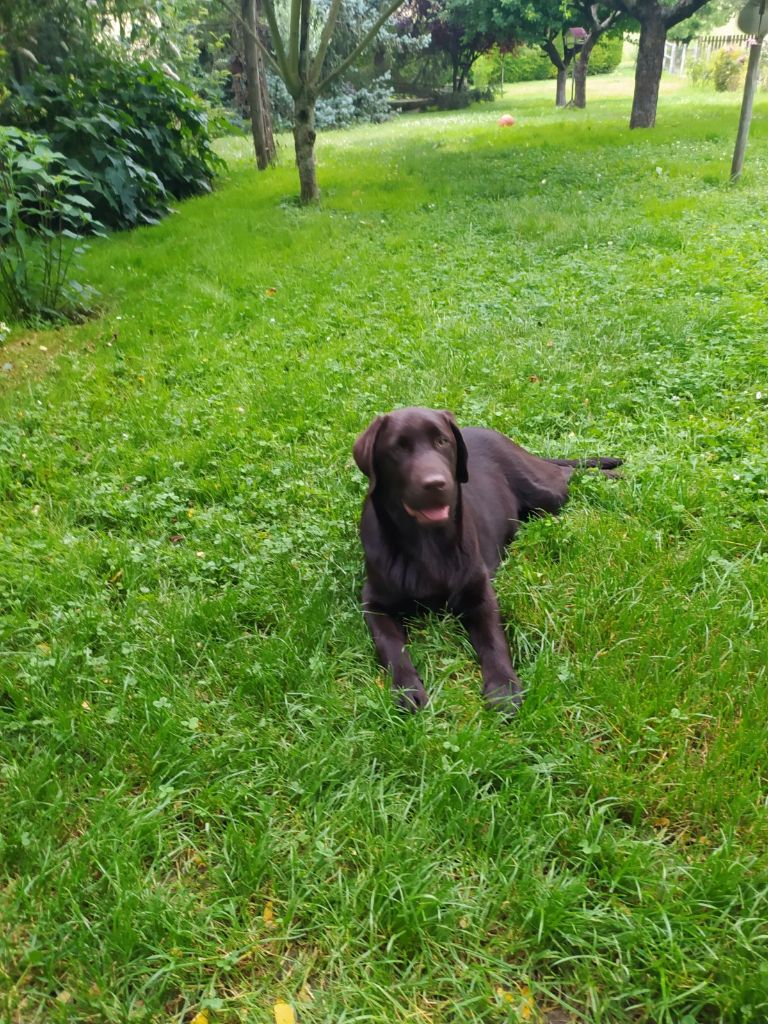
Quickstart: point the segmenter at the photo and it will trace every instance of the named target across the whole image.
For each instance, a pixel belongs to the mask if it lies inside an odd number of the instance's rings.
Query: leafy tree
[[[586,104],[586,81],[590,59],[595,45],[601,37],[615,27],[620,15],[618,11],[607,9],[599,3],[590,3],[586,0],[576,0],[575,9],[579,17],[579,22],[586,30],[574,68],[574,105],[578,108],[584,108]]]
[[[651,127],[655,126],[659,87],[662,71],[665,45],[668,31],[690,17],[702,8],[708,0],[613,0],[614,7],[640,23],[639,47],[635,77],[635,85],[630,123],[630,128]]]
[[[539,40],[539,44],[557,70],[556,85],[556,106],[565,108],[567,101],[567,78],[568,70],[577,52],[576,46],[568,39],[567,26],[560,25],[556,27],[547,27],[543,41]],[[559,46],[555,44],[559,38]]]
[[[300,183],[300,198],[305,204],[319,199],[314,148],[316,140],[316,101],[354,62],[373,40],[387,20],[401,5],[404,0],[384,0],[366,20],[366,28],[348,55],[331,67],[327,59],[331,45],[340,22],[343,0],[329,0],[327,7],[320,7],[321,0],[291,0],[287,12],[278,8],[273,0],[262,0],[265,19],[269,29],[270,47],[243,20],[240,14],[228,0],[220,1],[243,25],[244,30],[260,49],[268,67],[280,77],[293,101],[293,130],[296,159]]]
[[[426,34],[430,40],[428,49],[431,55],[444,55],[450,67],[452,88],[454,95],[464,89],[470,71],[477,58],[496,44],[503,45],[506,41],[495,18],[493,4],[479,0],[411,0],[403,9],[400,18],[401,31],[413,37]]]
[[[593,3],[588,0],[539,0],[534,4],[521,0],[490,0],[493,30],[499,39],[514,40],[540,46],[550,59],[557,72],[556,105],[565,107],[568,70],[575,59],[576,106],[584,106],[586,102],[586,79],[590,57],[599,38],[617,23],[619,13],[603,2]],[[578,44],[568,34],[570,28],[582,29],[582,37]]]

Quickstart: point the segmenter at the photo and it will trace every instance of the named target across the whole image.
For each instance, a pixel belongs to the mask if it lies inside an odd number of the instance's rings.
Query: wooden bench
[[[411,111],[426,111],[434,102],[433,97],[408,97],[398,98],[389,98],[389,104],[392,109],[398,109],[404,112]]]

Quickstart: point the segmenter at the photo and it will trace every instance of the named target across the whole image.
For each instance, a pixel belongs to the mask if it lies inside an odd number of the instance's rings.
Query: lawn
[[[628,132],[631,79],[592,82],[588,111],[554,111],[552,82],[511,88],[499,103],[320,137],[321,207],[296,206],[297,177],[286,149],[278,169],[257,177],[245,141],[223,140],[228,166],[213,195],[185,202],[164,223],[96,243],[82,273],[102,294],[103,314],[79,327],[30,335],[15,331],[0,357],[0,515],[0,1020],[17,1024],[272,1021],[278,999],[294,1006],[301,1022],[704,1024],[768,1018],[768,824],[766,819],[768,383],[768,101],[758,103],[743,183],[727,185],[739,100],[666,84],[655,131]],[[581,473],[564,515],[525,526],[496,583],[527,702],[511,724],[483,708],[474,653],[457,623],[432,616],[412,628],[414,659],[434,699],[426,713],[406,718],[394,709],[358,608],[363,565],[355,525],[366,484],[351,461],[351,442],[378,411],[411,403],[453,409],[460,423],[496,427],[544,456],[623,455],[627,471],[620,482]],[[507,109],[519,117],[513,130],[495,124]]]

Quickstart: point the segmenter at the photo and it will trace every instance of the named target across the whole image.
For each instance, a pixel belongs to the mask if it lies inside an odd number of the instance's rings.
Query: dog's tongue
[[[438,507],[429,509],[421,509],[420,514],[430,521],[443,521],[449,518],[450,509],[448,505]]]

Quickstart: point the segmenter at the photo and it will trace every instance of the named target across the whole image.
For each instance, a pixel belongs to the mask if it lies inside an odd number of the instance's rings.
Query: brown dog
[[[491,581],[507,545],[525,520],[533,515],[558,513],[568,498],[568,481],[577,467],[595,467],[608,472],[622,463],[620,459],[548,460],[529,453],[498,432],[477,428],[459,429],[451,412],[409,407],[376,418],[354,443],[354,459],[370,482],[359,528],[368,572],[363,592],[364,613],[382,664],[390,671],[399,704],[409,710],[425,706],[429,698],[409,656],[403,618],[421,609],[447,608],[461,616],[481,663],[484,696],[491,705],[514,712],[522,699],[522,687],[514,670]]]

